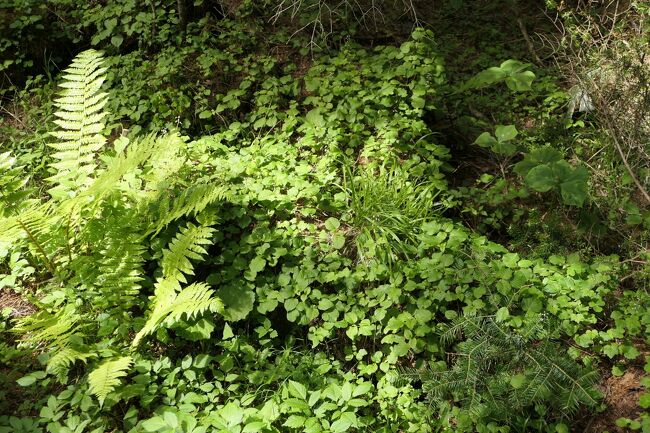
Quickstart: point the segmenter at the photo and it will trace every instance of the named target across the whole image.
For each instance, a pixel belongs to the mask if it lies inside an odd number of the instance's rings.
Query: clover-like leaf
[[[262,271],[265,268],[266,264],[266,260],[258,256],[254,257],[249,264],[249,269],[250,267],[251,272],[257,273]]]

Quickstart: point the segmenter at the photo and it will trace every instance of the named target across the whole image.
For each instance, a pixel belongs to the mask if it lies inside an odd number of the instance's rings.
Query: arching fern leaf
[[[197,226],[189,222],[186,227],[182,227],[177,235],[170,243],[167,249],[163,250],[163,257],[161,263],[164,277],[174,279],[183,283],[187,282],[184,274],[193,275],[193,267],[190,260],[200,260],[202,255],[207,253],[204,246],[212,244],[212,236],[215,230],[207,224]]]
[[[57,161],[51,164],[56,173],[48,180],[56,185],[49,192],[56,198],[66,198],[87,186],[96,168],[95,160],[96,154],[104,145],[107,139],[100,133],[104,127],[103,119],[106,114],[103,109],[107,101],[107,93],[99,92],[105,79],[106,68],[102,67],[103,59],[101,53],[92,49],[80,53],[74,60],[63,76],[65,81],[61,84],[62,90],[59,98],[54,101],[57,109],[55,123],[62,129],[51,134],[59,141],[49,144],[56,152],[52,155]]]
[[[95,352],[82,351],[72,347],[65,347],[57,350],[49,359],[47,363],[47,371],[59,375],[63,375],[68,368],[77,361],[81,361],[85,362],[89,359],[97,356]]]
[[[172,222],[187,216],[195,216],[201,213],[210,205],[227,197],[228,193],[227,188],[221,185],[208,183],[195,185],[180,191],[176,191],[172,194],[167,192],[163,192],[152,201],[152,205],[148,210],[148,214],[155,218],[151,223],[151,228],[148,233],[157,234]]]
[[[133,362],[133,358],[128,356],[118,358],[106,361],[101,364],[89,374],[89,391],[97,397],[101,406],[107,397],[120,383],[120,378],[126,376],[130,367]]]
[[[142,338],[154,332],[161,324],[166,323],[170,325],[176,323],[185,316],[188,320],[192,319],[205,312],[210,311],[219,311],[223,309],[223,304],[220,299],[212,297],[213,292],[206,283],[195,283],[179,291],[179,283],[175,280],[170,280],[162,280],[157,283],[155,295],[151,314],[144,326],[137,334],[132,343],[132,348],[136,348]]]
[[[30,191],[24,187],[30,178],[23,176],[23,167],[16,165],[16,159],[8,152],[5,153],[0,153],[0,217],[8,215],[17,211],[21,206],[25,197],[29,195]]]
[[[76,312],[72,306],[68,306],[55,313],[51,313],[46,310],[42,310],[32,315],[25,317],[19,321],[14,331],[23,335],[24,341],[36,344],[46,344],[48,347],[61,348],[68,346],[71,337],[78,329],[81,316]]]

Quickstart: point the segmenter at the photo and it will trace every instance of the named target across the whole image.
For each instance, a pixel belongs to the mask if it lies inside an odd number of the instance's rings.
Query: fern
[[[126,152],[122,152],[109,159],[107,165],[106,169],[101,172],[92,183],[87,190],[80,194],[82,197],[91,197],[94,201],[99,202],[108,195],[119,190],[132,197],[136,202],[139,198],[140,191],[130,187],[127,182],[124,181],[124,177],[133,172],[148,161],[164,146],[169,144],[169,140],[163,140],[151,134],[142,138],[136,139],[128,145]]]
[[[19,320],[13,331],[23,335],[23,341],[35,345],[43,345],[49,348],[53,354],[47,361],[47,371],[61,376],[69,366],[79,360],[84,361],[96,355],[79,346],[82,316],[78,314],[72,306],[68,306],[54,313],[43,310]]]
[[[209,311],[221,311],[223,305],[206,283],[196,283],[181,287],[195,271],[193,262],[202,259],[213,241],[215,218],[209,206],[226,196],[227,189],[214,183],[201,183],[192,164],[187,164],[188,155],[184,138],[177,134],[161,137],[150,135],[133,141],[114,155],[100,155],[105,167],[99,171],[95,161],[106,141],[102,134],[106,94],[100,91],[105,74],[100,53],[90,50],[78,55],[64,77],[62,96],[56,100],[58,132],[52,133],[59,141],[50,145],[54,150],[52,168],[55,173],[50,179],[52,199],[41,202],[33,200],[16,209],[6,205],[14,192],[24,190],[25,181],[9,154],[0,154],[0,187],[7,186],[0,194],[0,247],[29,257],[44,277],[36,292],[45,295],[37,304],[44,310],[20,320],[15,330],[23,335],[23,342],[43,348],[48,356],[47,371],[63,378],[78,361],[85,363],[105,352],[108,344],[135,349],[142,339],[162,326],[169,326],[183,320],[191,320]],[[145,324],[131,340],[129,324],[123,322],[143,300],[140,295],[141,285],[153,279],[146,265],[151,258],[148,249],[151,244],[164,245],[158,235],[163,229],[180,226],[177,234],[162,250],[159,263],[163,276],[155,285],[155,292]],[[126,356],[104,361],[88,375],[91,393],[97,397],[101,405],[132,367],[133,358]],[[186,218],[195,218],[196,222],[187,222]]]
[[[71,347],[64,347],[57,350],[54,355],[49,358],[47,364],[47,371],[57,375],[62,376],[71,365],[78,361],[86,362],[87,360],[96,356],[95,353]]]
[[[154,332],[159,326],[165,322],[170,325],[179,321],[185,316],[188,320],[192,319],[205,312],[210,311],[220,311],[224,308],[221,300],[212,297],[213,291],[204,283],[195,283],[177,292],[180,288],[177,281],[173,279],[165,279],[158,282],[156,286],[156,290],[153,303],[152,311],[147,321],[143,327],[136,335],[132,343],[132,348],[137,347],[142,338]]]
[[[116,201],[110,200],[101,207],[95,218],[87,222],[78,234],[72,261],[68,267],[72,272],[69,283],[76,287],[79,298],[85,300],[95,308],[104,310],[110,314],[121,315],[122,311],[131,307],[136,301],[136,297],[140,290],[140,283],[144,278],[143,266],[146,255],[145,241],[141,233],[142,228],[138,223],[139,217],[135,209],[127,208],[116,193]]]
[[[212,244],[212,236],[215,230],[207,224],[198,226],[188,222],[186,227],[181,228],[179,232],[163,252],[163,256],[161,262],[164,278],[173,279],[183,283],[187,282],[186,277],[182,274],[193,275],[193,266],[189,259],[196,260],[200,260],[202,254],[208,254],[203,246]]]
[[[60,98],[55,100],[55,104],[58,109],[55,122],[62,129],[51,134],[59,140],[48,145],[57,151],[52,155],[57,161],[51,164],[56,173],[48,180],[56,185],[50,191],[53,197],[58,198],[68,197],[88,186],[96,169],[95,159],[98,151],[104,146],[106,139],[101,133],[104,128],[103,118],[107,114],[102,110],[107,101],[107,93],[99,92],[105,79],[106,68],[102,67],[103,59],[101,53],[92,49],[80,53],[65,72]]]
[[[3,230],[0,230],[0,244],[5,243],[11,244],[14,249],[20,248],[23,244],[21,240],[26,240],[28,245],[32,247],[33,256],[40,258],[48,271],[54,276],[58,273],[56,261],[58,256],[65,247],[66,242],[63,231],[52,229],[62,225],[62,215],[49,203],[37,206],[31,206],[22,210],[19,215],[7,218],[0,218]]]
[[[101,364],[89,374],[89,389],[90,393],[96,396],[101,407],[107,396],[120,384],[120,378],[126,376],[133,362],[133,358],[128,356],[118,358],[106,361]]]
[[[50,347],[60,348],[67,347],[70,342],[70,338],[77,331],[81,317],[72,306],[68,306],[55,313],[51,313],[45,310],[40,311],[19,321],[13,331],[23,334],[24,341],[36,344],[40,344],[44,343]]]
[[[130,307],[133,303],[134,296],[138,294],[140,289],[140,283],[143,279],[143,272],[142,267],[144,262],[143,258],[146,250],[142,243],[139,235],[124,227],[112,226],[100,252],[100,256],[96,262],[99,275],[95,283],[100,288],[107,306],[116,307],[121,310]]]
[[[214,184],[198,184],[182,190],[174,194],[163,191],[152,201],[146,212],[154,218],[151,222],[151,228],[147,233],[156,235],[168,225],[174,221],[187,216],[195,216],[204,211],[207,207],[215,202],[222,200],[228,196],[228,192],[226,188],[222,186]]]
[[[23,167],[15,165],[17,160],[8,152],[4,153],[0,153],[0,217],[10,215],[20,209],[24,199],[29,195],[30,191],[24,188],[30,178],[23,176],[22,171]]]

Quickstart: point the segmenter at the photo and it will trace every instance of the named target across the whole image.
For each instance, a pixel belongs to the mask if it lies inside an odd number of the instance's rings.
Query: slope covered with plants
[[[22,40],[1,31],[3,63],[0,175],[0,330],[0,432],[184,432],[542,432],[650,430],[650,379],[647,276],[648,176],[645,162],[648,104],[644,83],[648,9],[639,3],[617,9],[506,1],[486,2],[445,2],[436,6],[411,2],[215,2],[51,1],[44,5],[14,0],[0,7],[0,16]],[[38,44],[52,51],[48,60],[39,57]]]

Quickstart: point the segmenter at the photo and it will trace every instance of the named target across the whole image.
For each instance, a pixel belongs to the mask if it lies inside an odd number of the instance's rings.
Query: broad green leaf
[[[527,156],[533,161],[539,164],[544,163],[549,163],[561,160],[563,155],[557,150],[550,147],[543,147],[532,150]]]
[[[527,157],[521,161],[515,164],[513,168],[514,172],[523,177],[525,177],[530,170],[540,164],[534,161],[533,161]]]
[[[624,345],[623,348],[622,352],[625,357],[626,358],[632,360],[636,359],[640,354],[639,350],[634,346],[632,345]]]
[[[264,431],[267,427],[267,423],[263,421],[253,421],[247,423],[242,430],[242,433],[256,433]]]
[[[322,114],[321,115],[320,109],[316,108],[311,110],[305,115],[306,123],[315,127],[324,127],[325,125],[325,121]]]
[[[650,392],[645,392],[647,393],[642,394],[639,399],[639,406],[645,409],[646,409],[650,408]]]
[[[298,382],[291,380],[288,383],[288,388],[289,394],[293,396],[294,397],[299,398],[303,400],[307,400],[307,391],[306,387],[302,384]]]
[[[356,397],[367,394],[369,392],[373,389],[373,384],[369,382],[363,382],[355,387],[353,391],[353,397]]]
[[[421,109],[425,107],[426,103],[426,101],[424,98],[415,96],[412,99],[412,103],[413,107],[417,109]]]
[[[123,36],[120,35],[116,35],[111,38],[111,44],[115,46],[116,47],[120,47],[123,41]]]
[[[341,391],[342,397],[341,397],[343,401],[349,401],[352,396],[353,387],[351,383],[346,381],[342,386]]]
[[[303,427],[306,420],[306,417],[297,415],[292,415],[287,418],[287,419],[283,425],[284,426],[291,428],[299,428]]]
[[[266,264],[266,260],[258,256],[255,256],[251,261],[249,265],[250,270],[255,273],[259,273],[260,272],[265,268]]]
[[[502,62],[499,68],[506,73],[510,74],[520,72],[524,69],[530,65],[514,59],[509,59],[503,62]]]
[[[502,322],[505,320],[510,316],[509,311],[507,307],[501,307],[497,312],[495,316],[495,320],[498,322]]]
[[[332,246],[336,249],[340,249],[344,247],[345,243],[346,240],[344,235],[340,233],[335,233],[332,237]]]
[[[573,178],[574,171],[573,167],[565,160],[561,160],[548,164],[553,172],[553,176],[556,181],[560,183],[575,180],[577,180]]]
[[[513,388],[517,389],[522,387],[526,381],[526,376],[523,374],[517,374],[513,376],[512,376],[510,380],[510,383]]]
[[[227,403],[224,407],[219,410],[219,414],[226,422],[230,426],[235,426],[239,425],[242,421],[244,416],[244,411],[238,404],[232,403]]]
[[[197,368],[201,369],[207,367],[212,358],[210,355],[206,354],[200,354],[195,357],[194,362],[194,367]]]
[[[608,344],[604,346],[603,345],[602,352],[611,359],[618,355],[619,354],[619,350],[620,344],[618,343],[611,343],[613,344]]]
[[[532,83],[535,78],[535,74],[530,71],[524,71],[526,72],[515,73],[505,78],[505,82],[508,87],[509,88],[514,91],[526,91],[531,90]]]
[[[493,84],[502,81],[506,76],[506,72],[498,67],[492,67],[480,72],[471,79],[469,85],[471,87],[481,87]]]
[[[196,341],[205,340],[210,338],[212,332],[215,328],[214,322],[210,319],[206,318],[202,318],[192,325],[178,329],[179,335],[191,341]]]
[[[553,176],[553,171],[548,165],[544,164],[543,165],[539,165],[531,169],[526,176],[524,180],[525,180],[526,185],[539,192],[545,192],[551,189],[556,186],[556,182]]]
[[[582,206],[588,195],[587,185],[585,181],[581,180],[572,180],[574,181],[563,182],[560,186],[561,195],[564,203],[568,205]]]
[[[474,143],[482,147],[489,148],[490,148],[499,142],[488,132],[484,132],[478,136]]]
[[[494,145],[492,149],[495,153],[502,154],[509,156],[513,155],[516,152],[517,148],[513,143],[506,141],[504,142],[499,142],[495,145]]]
[[[329,231],[333,231],[339,228],[340,226],[340,221],[335,218],[331,217],[326,220],[324,224],[325,228]]]
[[[224,306],[224,310],[223,314],[227,321],[236,321],[244,319],[252,310],[254,305],[255,297],[254,291],[245,285],[236,286],[231,284],[217,290],[216,294],[223,302]]]
[[[341,433],[347,431],[351,427],[356,426],[357,422],[357,416],[352,412],[345,412],[341,414],[340,418],[332,423],[330,428],[333,433]]]
[[[233,332],[232,329],[228,323],[225,323],[224,325],[222,338],[225,340],[229,339],[235,336]]]
[[[16,380],[16,381],[19,385],[24,387],[29,386],[35,383],[36,382],[36,378],[32,375],[26,375]]]
[[[515,126],[516,125],[497,125],[495,129],[495,133],[496,139],[500,142],[512,140],[519,134]]]
[[[570,433],[569,427],[566,424],[562,423],[558,423],[555,428],[556,433]]]
[[[168,429],[169,427],[165,420],[159,416],[154,417],[146,420],[142,422],[141,426],[145,432],[157,432],[162,429]]]
[[[175,429],[179,424],[179,422],[178,418],[176,414],[170,410],[168,410],[163,413],[163,418],[167,425]]]

